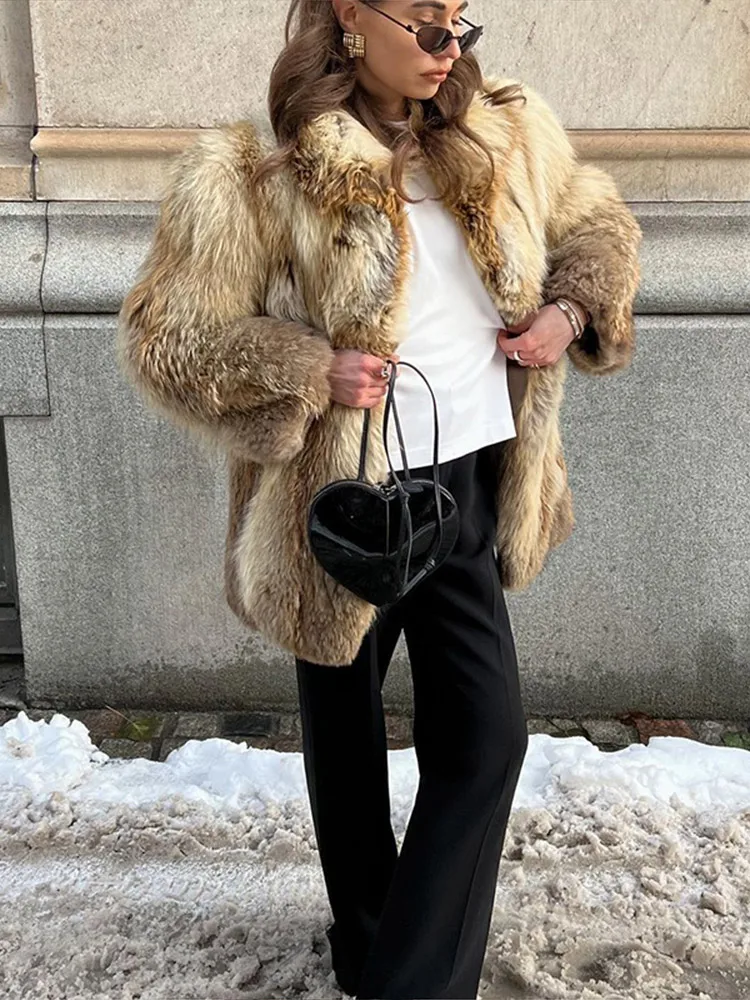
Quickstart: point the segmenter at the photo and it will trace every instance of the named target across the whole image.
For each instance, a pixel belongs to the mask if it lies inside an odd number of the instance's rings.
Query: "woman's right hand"
[[[400,357],[394,353],[383,358],[352,349],[338,349],[328,373],[329,381],[331,385],[331,400],[348,406],[360,408],[373,408],[387,392],[390,376],[384,378],[381,373],[386,361],[390,359],[397,363]]]

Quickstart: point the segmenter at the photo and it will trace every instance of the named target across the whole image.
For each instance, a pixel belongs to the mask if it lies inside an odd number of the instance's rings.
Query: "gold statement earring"
[[[351,59],[357,57],[361,58],[365,56],[365,36],[361,34],[357,33],[344,32],[343,37],[343,43]]]

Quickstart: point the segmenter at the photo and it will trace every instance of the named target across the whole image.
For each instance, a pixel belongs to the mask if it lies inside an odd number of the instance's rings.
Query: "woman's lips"
[[[436,71],[434,72],[422,74],[423,77],[432,81],[442,81],[447,77],[448,73],[444,71]]]

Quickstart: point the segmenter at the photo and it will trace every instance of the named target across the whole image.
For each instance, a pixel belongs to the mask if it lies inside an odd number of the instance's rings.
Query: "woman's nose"
[[[454,60],[458,59],[462,55],[458,40],[455,36],[446,48],[440,55],[449,56]]]

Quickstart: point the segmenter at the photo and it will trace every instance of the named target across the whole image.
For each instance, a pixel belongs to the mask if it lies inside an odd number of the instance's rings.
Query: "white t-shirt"
[[[413,244],[408,333],[395,350],[401,360],[415,364],[429,381],[437,401],[439,425],[439,463],[457,458],[483,446],[517,436],[507,387],[506,357],[496,343],[497,331],[506,325],[493,303],[467,250],[465,237],[457,221],[436,197],[436,188],[427,171],[405,177],[405,187],[412,198],[427,193],[432,197],[416,204],[405,203]],[[410,470],[433,463],[433,407],[429,390],[417,373],[407,367],[399,367],[394,391]],[[392,413],[388,429],[389,451],[394,470],[404,469]]]

